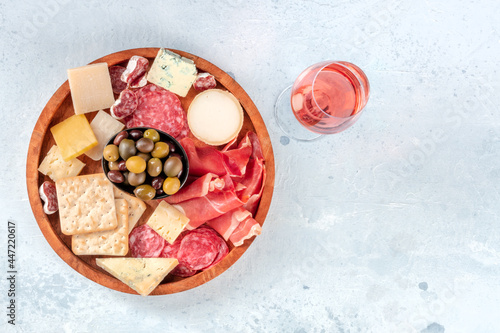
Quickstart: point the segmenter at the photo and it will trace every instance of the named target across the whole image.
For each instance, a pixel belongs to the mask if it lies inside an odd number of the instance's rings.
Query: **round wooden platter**
[[[98,267],[95,262],[96,256],[75,256],[71,250],[71,237],[61,234],[58,213],[46,215],[43,210],[43,205],[38,192],[40,185],[49,178],[38,172],[38,167],[48,151],[55,143],[49,129],[63,120],[74,114],[68,81],[65,81],[55,93],[44,108],[34,128],[29,147],[27,159],[27,186],[30,203],[37,222],[43,234],[56,253],[69,265],[78,272],[91,280],[104,286],[118,291],[135,294],[136,292]],[[215,76],[219,88],[228,90],[239,100],[245,111],[245,118],[243,127],[239,135],[239,141],[247,131],[254,131],[260,140],[265,160],[266,176],[264,182],[264,188],[257,212],[254,217],[262,226],[271,203],[274,186],[275,171],[273,150],[267,129],[259,112],[254,103],[241,86],[225,72],[206,60],[185,52],[171,49],[171,51],[193,60],[200,72],[208,72]],[[191,289],[201,285],[221,274],[238,260],[251,244],[256,237],[252,237],[239,247],[230,247],[230,252],[220,263],[208,270],[187,278],[168,276],[150,295],[161,295],[175,293]],[[92,63],[106,62],[108,66],[117,65],[125,66],[132,55],[147,57],[151,64],[159,49],[155,48],[138,48],[119,52],[108,55],[94,61]],[[77,157],[86,165],[80,174],[89,174],[102,172],[100,161],[93,161],[85,155]],[[144,224],[157,206],[157,202],[153,200],[147,203],[148,208],[137,225]],[[182,105],[186,111],[197,92],[192,88],[185,98],[181,98]],[[97,112],[86,113],[87,119],[91,122]],[[191,136],[194,140],[196,145],[204,145]]]

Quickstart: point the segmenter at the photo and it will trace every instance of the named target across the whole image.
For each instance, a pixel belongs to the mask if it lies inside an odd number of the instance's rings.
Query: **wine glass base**
[[[274,111],[275,119],[282,132],[289,137],[299,141],[310,141],[315,140],[323,136],[322,134],[315,133],[305,128],[295,117],[291,108],[290,103],[290,99],[292,84],[288,87],[284,89],[278,97],[276,102]]]

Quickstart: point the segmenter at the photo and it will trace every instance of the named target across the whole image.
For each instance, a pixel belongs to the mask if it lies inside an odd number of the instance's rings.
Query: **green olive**
[[[156,142],[154,146],[154,148],[151,153],[152,156],[158,158],[163,158],[167,156],[170,152],[170,148],[168,144],[164,142]]]
[[[133,156],[126,160],[126,166],[129,171],[137,174],[145,171],[146,167],[146,161],[142,158],[138,156]]]
[[[169,177],[164,181],[163,186],[163,190],[166,194],[171,195],[175,194],[180,188],[180,180],[176,177]]]
[[[137,186],[143,184],[146,179],[146,174],[147,173],[143,172],[137,174],[132,172],[129,172],[127,177],[128,183],[132,186]]]
[[[179,157],[175,156],[173,156],[168,158],[165,162],[164,167],[163,169],[165,174],[169,177],[174,177],[178,175],[182,170],[183,168],[183,164]]]
[[[117,161],[110,161],[112,162],[108,162],[108,166],[109,170],[119,170],[119,162]]]
[[[150,200],[154,198],[156,194],[156,190],[150,185],[145,184],[143,185],[138,186],[134,189],[134,193],[136,197],[140,199],[145,201]]]
[[[119,156],[119,149],[116,145],[112,144],[110,144],[105,147],[103,151],[103,155],[104,159],[110,162],[113,162],[118,160]]]
[[[140,152],[135,155],[139,157],[140,157],[146,161],[147,162],[151,157],[152,156],[148,153],[144,153]]]
[[[156,130],[152,129],[149,129],[145,131],[143,137],[146,138],[150,139],[154,142],[158,142],[160,140],[160,136],[158,132]]]
[[[162,169],[162,163],[160,159],[158,158],[152,158],[148,161],[147,166],[147,173],[152,177],[156,177],[161,173]]]
[[[134,141],[130,139],[123,139],[120,143],[118,148],[119,150],[119,155],[120,155],[122,159],[126,160],[130,157],[135,155],[137,152]]]

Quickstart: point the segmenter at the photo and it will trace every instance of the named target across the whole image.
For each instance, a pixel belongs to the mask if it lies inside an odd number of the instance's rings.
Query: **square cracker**
[[[128,204],[128,212],[129,218],[128,229],[128,233],[130,233],[137,223],[146,209],[146,204],[141,200],[134,196],[132,196],[122,191],[115,187],[114,188],[114,195],[115,199],[125,199]]]
[[[115,199],[115,205],[117,214],[118,226],[112,230],[75,235],[72,236],[72,250],[75,255],[98,255],[125,256],[128,252],[128,202],[124,199]]]
[[[94,232],[114,229],[118,226],[114,199],[113,186],[109,180],[107,180],[103,174],[93,174],[59,179],[56,183],[57,196],[59,207],[59,212],[61,232],[66,235],[70,235]]]

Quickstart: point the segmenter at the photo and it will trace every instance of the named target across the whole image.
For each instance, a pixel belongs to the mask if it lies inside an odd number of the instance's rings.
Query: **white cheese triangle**
[[[178,265],[178,260],[174,258],[97,258],[96,263],[97,265],[133,289],[142,296],[147,296],[156,288],[169,272]]]

